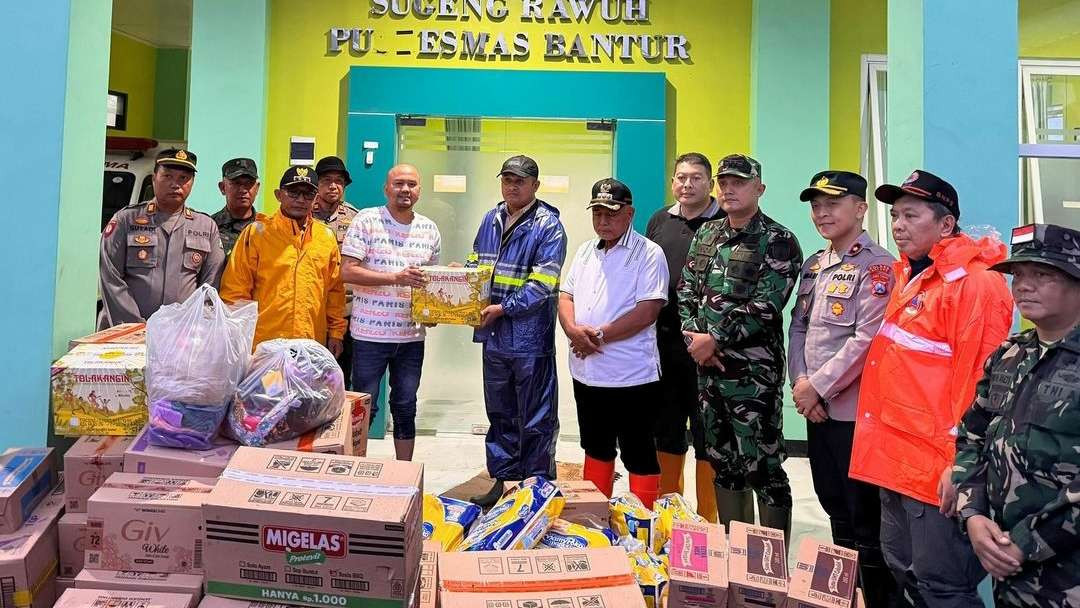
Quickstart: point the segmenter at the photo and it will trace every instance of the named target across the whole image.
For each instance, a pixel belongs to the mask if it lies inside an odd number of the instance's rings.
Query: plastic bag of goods
[[[472,503],[432,494],[424,494],[422,534],[424,540],[433,540],[440,543],[442,551],[451,551],[456,550],[482,512],[480,507]]]
[[[533,549],[562,511],[566,501],[557,486],[543,477],[530,477],[523,481],[520,486],[508,492],[485,514],[478,520],[459,548],[464,551]]]
[[[660,548],[659,551],[666,554],[672,533],[674,523],[678,521],[684,521],[702,523],[706,523],[706,520],[696,513],[685,500],[683,496],[677,493],[670,493],[656,500],[654,506],[657,517],[656,530],[656,541]]]
[[[636,538],[625,536],[619,538],[616,544],[626,550],[631,566],[632,573],[641,590],[648,608],[660,608],[666,603],[667,589],[669,582],[669,567],[667,559],[662,556],[658,556],[646,547],[646,545]]]
[[[659,516],[653,511],[647,508],[635,494],[627,493],[609,500],[611,529],[620,537],[628,536],[638,539],[654,553],[659,553],[663,544],[659,531]]]
[[[209,449],[236,390],[248,367],[258,313],[257,304],[246,301],[235,307],[226,306],[212,286],[204,284],[183,302],[163,306],[148,319],[146,326],[147,386],[149,406],[148,441],[153,445],[192,449]]]
[[[572,549],[576,550],[589,548],[612,547],[618,538],[612,531],[600,525],[588,526],[569,522],[562,519],[556,519],[547,532],[539,541],[537,548],[560,549]]]
[[[227,417],[227,428],[230,435],[244,445],[255,446],[291,439],[329,422],[341,415],[345,400],[344,379],[338,363],[326,347],[311,339],[274,339],[260,343],[257,347],[248,373],[237,388],[235,399]]]

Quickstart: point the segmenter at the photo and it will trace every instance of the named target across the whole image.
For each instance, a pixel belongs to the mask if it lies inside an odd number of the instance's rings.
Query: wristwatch
[[[602,345],[604,342],[604,332],[603,330],[598,328],[596,331],[596,337]]]

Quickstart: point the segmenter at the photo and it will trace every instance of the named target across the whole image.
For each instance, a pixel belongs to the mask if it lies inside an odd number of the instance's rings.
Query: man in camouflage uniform
[[[991,269],[1013,274],[1012,291],[1021,314],[1036,326],[1009,338],[986,360],[984,376],[977,385],[975,401],[961,421],[952,478],[958,489],[959,517],[984,568],[995,578],[994,593],[996,606],[1073,607],[1080,605],[1080,428],[1080,231],[1053,225],[1026,225],[1012,232],[1012,257]]]
[[[706,453],[716,473],[715,481],[719,519],[725,526],[732,520],[754,522],[753,491],[757,491],[761,524],[790,532],[792,498],[788,479],[781,466],[785,456],[782,429],[782,388],[785,370],[783,310],[798,279],[803,257],[795,235],[760,211],[759,199],[765,190],[758,161],[743,155],[730,155],[720,161],[716,177],[721,204],[728,217],[703,224],[692,241],[678,294],[680,316],[690,355],[698,365],[699,391],[705,430]]]
[[[222,180],[218,183],[219,191],[225,196],[225,207],[211,216],[217,225],[222,245],[226,256],[230,254],[240,234],[247,225],[255,221],[256,215],[253,206],[260,187],[255,160],[247,158],[234,158],[225,162],[222,167]]]
[[[313,217],[327,224],[335,234],[338,244],[339,250],[353,220],[358,213],[358,209],[344,201],[344,190],[353,181],[342,159],[335,156],[328,156],[319,160],[314,169],[318,178],[318,192],[312,210]],[[337,359],[345,376],[346,389],[352,389],[351,379],[353,340],[344,340],[344,350]],[[345,319],[351,319],[353,293],[351,285],[345,284]]]

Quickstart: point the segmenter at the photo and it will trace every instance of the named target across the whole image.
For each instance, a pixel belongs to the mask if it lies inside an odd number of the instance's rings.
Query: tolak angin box
[[[67,496],[65,513],[86,513],[86,500],[98,489],[112,473],[121,471],[123,467],[124,452],[132,442],[132,438],[124,436],[83,436],[78,439],[64,455],[64,469],[66,473],[65,491]]]
[[[115,473],[90,497],[87,518],[91,543],[86,555],[85,568],[111,570],[135,570],[147,572],[182,573],[203,573],[202,505],[217,480],[210,478],[191,478]]]
[[[478,326],[480,322],[480,312],[490,303],[490,269],[438,266],[428,266],[421,269],[426,280],[424,288],[412,288],[412,320],[418,323],[436,323]]]
[[[12,533],[0,534],[0,586],[2,590],[0,606],[12,606],[22,608],[50,608],[55,600],[55,579],[57,572],[57,523],[64,503],[62,486],[57,486],[35,509],[21,528]]]
[[[783,530],[751,525],[733,520],[730,525],[729,538],[729,605],[733,608],[775,608],[783,606],[788,591],[787,552]]]
[[[191,574],[155,573],[132,571],[84,570],[74,579],[74,587],[82,589],[116,590],[123,591],[176,593],[191,596],[188,608],[195,608],[202,597],[203,576]]]
[[[0,455],[0,534],[13,533],[17,532],[43,498],[47,496],[55,485],[54,461],[52,448],[12,448]]]
[[[210,595],[312,606],[408,606],[418,581],[421,552],[421,527],[423,466],[416,463],[243,447],[239,448],[215,488],[206,499],[203,510],[206,539],[206,591]]]
[[[51,404],[56,434],[66,436],[97,435],[136,435],[147,421],[147,407],[145,381],[146,349],[144,345],[122,344],[82,344],[53,363],[51,370]]]
[[[855,604],[855,593],[857,577],[858,555],[856,551],[816,540],[812,538],[803,538],[800,544],[794,569],[791,575],[787,604],[788,608],[853,608]]]

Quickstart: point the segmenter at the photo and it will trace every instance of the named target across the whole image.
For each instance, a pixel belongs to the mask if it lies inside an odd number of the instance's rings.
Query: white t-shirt
[[[667,301],[669,279],[667,262],[661,247],[630,228],[615,246],[606,251],[598,248],[599,238],[588,241],[579,248],[561,285],[561,291],[573,296],[576,323],[598,328],[619,318],[632,310],[639,302],[651,300]],[[655,322],[633,336],[603,345],[601,351],[581,359],[570,353],[569,366],[574,379],[586,385],[600,387],[622,387],[635,386],[660,380]]]
[[[441,247],[441,237],[435,222],[417,213],[410,224],[401,224],[394,219],[386,207],[362,209],[354,218],[342,242],[341,255],[358,259],[365,269],[380,272],[397,272],[411,265],[433,265],[438,263]],[[425,329],[411,319],[411,288],[398,286],[354,286],[350,332],[353,338],[365,341],[398,343],[420,341],[425,338]]]

